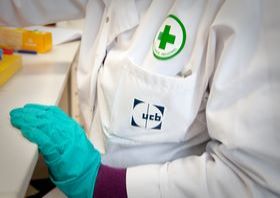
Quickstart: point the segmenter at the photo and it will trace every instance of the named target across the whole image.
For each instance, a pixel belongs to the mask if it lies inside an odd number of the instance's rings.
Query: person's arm
[[[0,3],[0,25],[17,26],[22,26],[39,25],[51,23],[66,20],[76,19],[84,17],[85,13],[86,5],[88,0],[2,0]]]
[[[279,65],[280,27],[279,21],[280,17],[280,1],[237,0],[224,2],[211,28],[208,46],[206,67],[215,66],[215,71],[211,87],[211,91],[206,111],[208,128],[211,139],[204,154],[200,156],[192,156],[161,165],[146,165],[127,169],[127,192],[129,198],[163,198],[174,197],[178,198],[195,197],[224,197],[228,198],[245,197],[280,197],[280,178],[280,140],[280,111],[279,107],[280,95],[280,69]]]

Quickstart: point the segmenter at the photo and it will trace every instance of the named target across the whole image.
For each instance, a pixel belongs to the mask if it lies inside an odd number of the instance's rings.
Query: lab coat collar
[[[108,14],[107,16],[109,20],[110,26],[110,30],[107,44],[110,44],[119,34],[128,30],[131,29],[139,24],[139,18],[135,0],[113,0],[115,1],[107,0],[103,0],[107,8],[108,5]]]

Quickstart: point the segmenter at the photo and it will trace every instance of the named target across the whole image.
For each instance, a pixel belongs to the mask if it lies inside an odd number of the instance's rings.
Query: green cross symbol
[[[171,34],[169,34],[171,26],[169,25],[165,25],[164,30],[162,33],[161,31],[158,37],[158,40],[160,40],[159,48],[164,50],[166,47],[166,45],[167,43],[174,44],[176,36],[175,36]]]

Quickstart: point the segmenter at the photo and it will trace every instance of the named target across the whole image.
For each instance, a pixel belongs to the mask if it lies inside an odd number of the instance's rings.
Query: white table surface
[[[27,103],[58,104],[62,94],[70,69],[71,64],[73,60],[79,44],[79,42],[73,42],[53,47],[52,51],[46,54],[32,55],[23,55],[23,67],[5,84],[0,89],[0,198],[24,197],[28,185],[38,158],[37,146],[29,142],[21,135],[20,131],[12,127],[9,120],[9,111],[13,108],[22,106]]]

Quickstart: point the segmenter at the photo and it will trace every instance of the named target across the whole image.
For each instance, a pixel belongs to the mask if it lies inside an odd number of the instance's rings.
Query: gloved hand
[[[69,197],[76,197],[83,198],[92,197],[96,178],[100,164],[100,155],[87,138],[84,131],[77,122],[70,118],[61,110],[55,106],[47,106],[32,104],[28,104],[21,108],[13,109],[10,113],[11,121],[12,125],[20,129],[24,137],[25,137],[32,142],[37,144],[40,152],[42,155],[49,169],[50,177],[55,184],[60,189]]]

